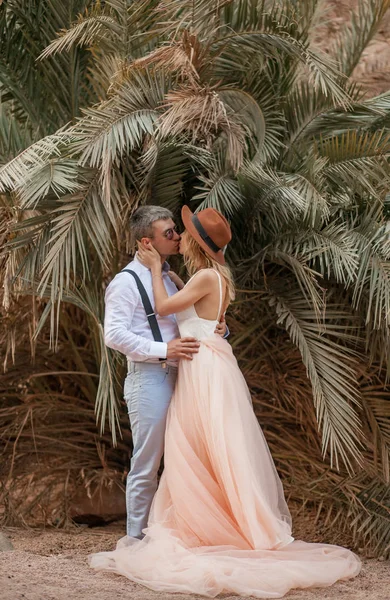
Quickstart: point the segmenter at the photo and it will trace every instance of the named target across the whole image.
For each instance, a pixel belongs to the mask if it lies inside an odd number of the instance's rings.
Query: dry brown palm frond
[[[109,433],[99,437],[95,421],[94,406],[97,378],[97,367],[91,344],[87,343],[85,317],[75,309],[70,310],[60,336],[60,353],[54,354],[47,350],[47,330],[43,329],[34,365],[30,360],[27,331],[22,316],[28,309],[30,300],[21,298],[15,318],[20,343],[15,364],[0,379],[0,437],[3,442],[0,500],[7,512],[1,518],[9,523],[37,522],[64,525],[69,523],[73,497],[82,490],[96,491],[111,486],[123,485],[131,449],[131,439],[126,412],[121,410],[122,437],[116,449],[112,447]],[[388,492],[382,476],[386,463],[379,455],[388,439],[389,394],[384,390],[380,369],[361,364],[359,375],[364,403],[362,411],[370,409],[371,441],[376,434],[377,458],[369,441],[364,454],[365,465],[360,472],[351,478],[344,467],[336,472],[322,456],[320,438],[313,404],[312,391],[299,353],[284,334],[273,325],[269,316],[269,308],[258,295],[240,291],[238,300],[228,316],[228,323],[233,335],[234,349],[251,391],[254,409],[265,435],[282,480],[290,505],[317,512],[327,542],[342,543],[345,538],[356,548],[365,547],[365,553],[384,551],[388,526]],[[0,340],[4,349],[4,334]]]
[[[361,380],[360,385],[362,393],[363,403],[362,409],[363,415],[362,421],[365,425],[366,431],[366,438],[368,442],[367,462],[371,465],[370,471],[380,473],[385,483],[390,485],[390,391],[389,387],[384,385],[383,378],[379,365],[372,365],[368,371],[361,364]]]
[[[160,118],[158,130],[158,135],[162,138],[170,136],[188,135],[192,143],[198,143],[210,150],[217,140],[226,139],[227,155],[233,169],[237,171],[243,162],[247,133],[242,125],[238,123],[227,107],[222,101],[215,88],[206,86],[202,87],[193,85],[186,85],[170,92],[166,96],[166,102],[163,108],[167,109]]]
[[[233,0],[192,0],[189,2],[186,0],[161,0],[156,7],[156,13],[161,15],[158,31],[162,33],[164,32],[176,35],[180,28],[185,27],[198,32],[204,36],[208,34],[215,35],[221,23],[221,15],[226,7],[233,4]]]
[[[0,196],[0,250],[4,248],[5,245],[9,240],[12,234],[11,231],[11,225],[15,219],[14,211],[11,206],[8,205],[6,196]],[[0,265],[1,281],[3,289],[2,302],[2,306],[6,311],[9,307],[10,303],[10,280],[11,276],[10,271],[10,262],[6,259],[9,257],[3,252],[0,256]]]
[[[332,468],[328,459],[323,457],[314,408],[312,390],[298,352],[272,323],[267,307],[254,294],[239,293],[239,302],[233,307],[228,316],[229,326],[234,333],[234,349],[250,389],[255,412],[268,442],[290,504],[317,511],[328,541],[338,544],[346,535],[352,546],[370,555],[389,556],[390,544],[390,534],[389,441],[390,393],[385,384],[385,374],[378,364],[369,365],[361,360],[358,365],[357,373],[363,401],[359,410],[364,428],[363,466],[353,475],[348,474],[344,464],[337,470]]]
[[[121,410],[121,426],[124,434],[117,448],[113,448],[110,432],[100,436],[95,414],[95,400],[98,381],[98,364],[94,351],[94,343],[86,342],[86,333],[89,329],[82,312],[69,306],[60,331],[58,354],[48,350],[48,326],[41,330],[34,361],[31,357],[30,345],[32,333],[27,326],[31,305],[31,297],[21,297],[16,301],[13,297],[12,312],[2,320],[3,327],[0,332],[0,356],[3,361],[7,339],[12,328],[17,346],[14,364],[9,364],[7,371],[0,375],[0,507],[0,521],[10,524],[41,523],[64,525],[69,522],[71,502],[74,495],[90,488],[98,492],[99,488],[122,485],[129,463],[128,457],[131,450],[131,439],[126,411]]]
[[[152,65],[156,68],[163,68],[167,72],[179,73],[180,77],[185,80],[194,81],[198,81],[199,76],[195,67],[182,44],[180,42],[179,44],[169,45],[159,48],[148,55],[137,60],[132,63],[131,68],[143,68]]]
[[[123,484],[126,471],[124,467],[128,461],[128,453],[131,446],[129,435],[124,438],[128,440],[127,449],[124,443],[116,450],[112,449],[109,435],[100,438],[96,427],[93,403],[81,402],[77,396],[51,392],[46,395],[39,388],[39,384],[35,383],[36,393],[26,393],[25,401],[16,406],[1,409],[0,416],[2,423],[0,434],[5,443],[5,449],[2,456],[1,479],[3,486],[0,492],[1,505],[7,507],[5,514],[1,516],[3,522],[14,523],[22,520],[29,522],[38,520],[59,525],[58,513],[80,488],[103,485]],[[18,502],[17,512],[9,509]],[[64,517],[69,517],[64,510]],[[66,378],[66,372],[61,377]],[[27,391],[31,392],[31,385]]]
[[[149,54],[132,62],[128,69],[137,68],[143,68],[152,65],[158,69],[162,69],[166,72],[170,72],[177,73],[184,80],[194,83],[199,81],[200,75],[205,66],[210,64],[209,46],[201,44],[197,36],[185,30],[182,35],[181,39],[160,47],[153,51]]]

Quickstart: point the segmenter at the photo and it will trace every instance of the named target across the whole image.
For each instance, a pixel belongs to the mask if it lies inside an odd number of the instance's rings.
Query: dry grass
[[[0,504],[6,508],[2,516],[3,524],[41,523],[63,526],[68,524],[74,497],[84,488],[86,495],[95,493],[104,488],[123,485],[129,462],[131,440],[126,413],[122,404],[121,419],[123,437],[116,448],[112,447],[109,431],[100,438],[95,421],[94,404],[97,383],[95,358],[86,336],[76,336],[77,330],[82,330],[81,314],[74,313],[72,337],[61,328],[58,354],[48,351],[48,342],[44,335],[36,347],[34,363],[30,359],[28,337],[22,317],[18,322],[16,336],[19,341],[15,364],[0,379],[0,434],[4,443],[1,470]],[[328,458],[323,459],[311,390],[299,353],[292,346],[284,334],[261,327],[261,312],[258,299],[249,293],[248,298],[241,294],[239,303],[229,318],[235,350],[253,395],[254,409],[265,434],[283,481],[290,504],[315,510],[329,541],[336,541],[347,532],[355,548],[366,546],[366,551],[386,554],[389,516],[389,492],[382,474],[388,469],[388,454],[375,452],[380,445],[377,433],[378,406],[383,406],[383,418],[388,417],[390,392],[385,390],[378,369],[361,366],[360,380],[365,400],[362,409],[369,444],[365,449],[365,463],[352,476],[342,469],[338,471],[331,469]],[[255,319],[264,335],[252,334],[249,325]],[[19,309],[26,312],[28,304],[26,299]]]

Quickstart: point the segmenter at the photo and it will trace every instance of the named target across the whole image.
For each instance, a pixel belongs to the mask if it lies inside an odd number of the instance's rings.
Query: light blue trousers
[[[127,523],[127,535],[133,537],[142,537],[142,530],[146,527],[152,501],[157,488],[157,475],[164,449],[164,439],[167,413],[177,376],[177,367],[167,366],[162,369],[162,364],[142,363],[130,363],[124,387],[124,396],[128,409],[133,442],[133,451],[130,468],[127,478],[126,489]]]

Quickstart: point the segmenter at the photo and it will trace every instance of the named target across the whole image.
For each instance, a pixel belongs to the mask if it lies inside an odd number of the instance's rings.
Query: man
[[[163,342],[154,341],[153,336],[134,277],[130,273],[119,272],[107,287],[105,298],[106,307],[104,329],[106,345],[127,355],[128,373],[125,381],[124,396],[128,409],[133,440],[133,453],[126,486],[127,536],[143,538],[142,530],[146,527],[151,504],[157,487],[157,474],[163,453],[166,418],[177,375],[178,360],[192,360],[194,354],[198,352],[199,344],[195,338],[180,338],[175,315],[163,317],[156,315]],[[132,241],[143,243],[150,242],[161,256],[163,282],[169,295],[176,293],[178,289],[172,279],[179,283],[179,279],[169,272],[169,266],[165,259],[179,252],[180,239],[170,210],[157,206],[142,206],[135,211],[130,222]],[[126,268],[134,271],[140,279],[154,307],[154,303],[151,272],[136,257]],[[226,327],[222,324],[217,327],[217,333],[224,334]]]

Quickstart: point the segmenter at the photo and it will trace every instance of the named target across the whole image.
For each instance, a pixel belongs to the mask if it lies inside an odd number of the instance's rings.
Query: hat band
[[[222,249],[221,248],[215,244],[211,238],[210,238],[205,230],[202,225],[197,215],[194,214],[191,219],[197,231],[203,240],[209,247],[213,252],[218,252]]]

